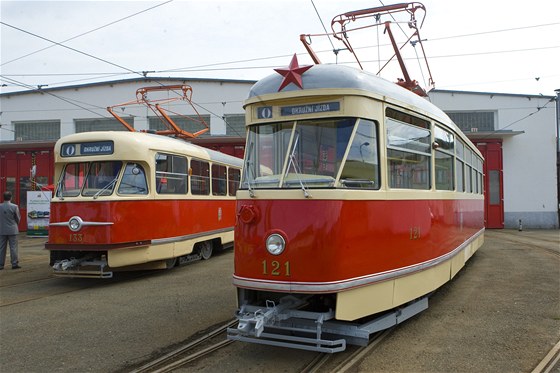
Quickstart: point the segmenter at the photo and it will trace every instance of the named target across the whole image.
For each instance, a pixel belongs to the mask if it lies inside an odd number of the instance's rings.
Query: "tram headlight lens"
[[[70,229],[71,230],[75,232],[80,230],[82,226],[83,221],[82,220],[80,217],[73,217],[69,220],[68,225]]]
[[[279,234],[272,234],[267,238],[266,243],[266,247],[269,253],[273,255],[278,255],[282,253],[284,251],[285,247],[285,241],[283,237]]]

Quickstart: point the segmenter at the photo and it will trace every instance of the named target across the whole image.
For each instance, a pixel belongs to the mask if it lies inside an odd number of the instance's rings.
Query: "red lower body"
[[[72,216],[79,216],[84,222],[113,223],[109,225],[95,225],[85,226],[77,232],[71,231],[68,226],[50,226],[47,250],[104,250],[138,245],[142,243],[149,243],[153,240],[174,238],[191,235],[198,235],[209,232],[232,228],[235,223],[235,199],[227,200],[172,200],[120,201],[64,202],[51,203],[50,223],[67,222]]]
[[[452,252],[484,227],[482,199],[454,200],[376,200],[372,201],[354,200],[251,200],[238,200],[237,210],[241,217],[245,206],[251,206],[253,219],[238,219],[235,231],[235,264],[234,283],[236,278],[245,280],[243,287],[257,289],[273,289],[265,283],[326,283],[337,282],[394,271],[434,260]],[[266,238],[272,233],[280,233],[286,241],[286,247],[283,253],[275,256],[267,252],[265,245]],[[248,285],[253,278],[255,283]]]

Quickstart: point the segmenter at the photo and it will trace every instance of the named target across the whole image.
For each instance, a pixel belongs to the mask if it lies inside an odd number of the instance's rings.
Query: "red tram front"
[[[330,352],[344,350],[346,342],[362,344],[386,319],[368,324],[365,330],[356,331],[366,318],[400,308],[411,314],[426,308],[425,296],[451,279],[483,242],[484,223],[483,219],[482,158],[479,152],[443,112],[424,99],[401,87],[365,72],[338,65],[313,65],[301,75],[301,89],[292,84],[282,88],[282,75],[271,75],[255,84],[246,103],[247,140],[241,188],[238,192],[237,219],[235,234],[235,267],[233,282],[238,289],[238,328],[228,330],[230,339]],[[394,323],[403,320],[402,310],[394,314]],[[350,322],[342,327],[339,321]]]

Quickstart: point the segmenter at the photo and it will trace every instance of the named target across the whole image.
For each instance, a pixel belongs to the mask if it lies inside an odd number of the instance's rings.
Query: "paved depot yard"
[[[149,273],[139,277],[130,274],[107,280],[51,278],[49,274],[48,255],[42,248],[46,239],[22,237],[20,241],[21,270],[13,271],[8,268],[0,272],[0,372],[86,371],[97,372],[126,371],[127,367],[188,338],[197,332],[230,319],[235,309],[235,292],[231,282],[234,255],[230,249],[204,262],[199,262],[172,270]],[[560,339],[560,239],[558,230],[537,231],[489,230],[486,234],[486,242],[455,279],[438,290],[431,298],[428,310],[400,325],[354,369],[359,372],[531,372]],[[235,343],[232,352],[217,355],[214,361],[206,361],[193,370],[208,372],[296,372],[315,355],[311,352]]]

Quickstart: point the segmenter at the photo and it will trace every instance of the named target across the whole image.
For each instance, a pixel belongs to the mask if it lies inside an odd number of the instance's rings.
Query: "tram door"
[[[33,190],[39,190],[42,185],[45,185],[52,181],[53,165],[52,157],[49,151],[42,152],[18,151],[7,151],[1,161],[2,165],[2,170],[0,184],[0,190],[2,193],[7,190],[11,191],[13,195],[12,202],[19,206],[22,219],[19,224],[19,231],[27,231],[27,192]],[[36,171],[35,178],[32,178],[31,172],[34,162]]]
[[[489,141],[477,141],[475,144],[485,158],[483,170],[485,176],[484,183],[485,211],[485,228],[504,229],[504,212],[503,189],[503,171],[502,144],[501,140],[491,140]]]

